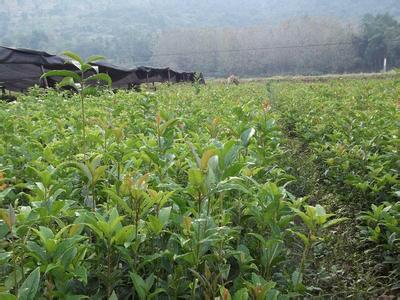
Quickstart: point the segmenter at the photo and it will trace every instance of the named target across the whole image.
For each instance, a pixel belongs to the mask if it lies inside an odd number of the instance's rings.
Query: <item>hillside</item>
[[[205,28],[216,30],[223,28],[239,28],[255,26],[262,28],[275,26],[286,20],[307,16],[336,18],[345,22],[356,24],[365,13],[389,13],[395,16],[400,16],[400,7],[397,0],[381,0],[378,5],[376,0],[340,0],[336,1],[320,0],[247,0],[245,6],[242,0],[221,1],[217,0],[187,0],[183,1],[173,0],[126,0],[89,0],[85,1],[75,0],[0,0],[0,44],[2,45],[42,49],[53,52],[59,52],[66,49],[78,52],[84,56],[100,52],[117,63],[129,65],[149,62],[163,37],[164,32],[192,29]]]
[[[68,16],[66,21],[74,21],[83,24],[93,23],[93,25],[145,26],[149,29],[160,29],[177,26],[207,27],[212,26],[247,26],[262,23],[272,23],[297,16],[331,16],[347,19],[358,18],[367,13],[388,13],[400,16],[400,7],[397,0],[383,0],[378,3],[374,0],[340,0],[336,1],[318,0],[272,0],[268,1],[248,0],[244,6],[243,1],[239,0],[224,1],[208,0],[197,1],[193,0],[180,1],[176,0],[130,1],[90,0],[86,1],[72,0],[67,2],[62,0],[1,0],[0,11],[13,23],[19,19],[23,21],[15,29],[31,29],[30,24],[34,23],[40,27],[40,22],[52,24],[60,18]]]

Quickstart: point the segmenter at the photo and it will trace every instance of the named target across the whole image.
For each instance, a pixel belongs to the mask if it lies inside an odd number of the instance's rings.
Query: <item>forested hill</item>
[[[398,0],[268,0],[230,0],[226,1],[214,0],[87,0],[0,0],[0,12],[2,12],[2,22],[4,22],[4,12],[8,17],[9,21],[13,23],[16,19],[23,18],[17,29],[27,29],[32,20],[43,21],[42,27],[61,17],[76,24],[99,24],[105,21],[108,25],[119,26],[144,25],[149,28],[161,29],[176,26],[206,27],[211,26],[247,26],[262,23],[274,23],[297,16],[331,16],[347,19],[358,18],[367,13],[389,13],[400,17],[400,6]]]
[[[207,43],[216,44],[212,40],[217,38],[220,44],[227,36],[217,30],[240,30],[244,28],[258,27],[257,30],[280,26],[284,21],[300,19],[305,16],[332,20],[336,19],[343,23],[358,24],[364,14],[388,13],[398,18],[400,17],[400,9],[399,0],[245,0],[102,0],[0,0],[0,45],[33,48],[56,52],[68,49],[86,56],[96,53],[101,53],[117,63],[128,65],[144,64],[153,61],[153,54],[161,51],[160,44],[173,35],[175,39],[173,43],[176,49],[169,47],[168,52],[183,52],[177,47],[185,41],[178,36],[182,30],[195,30],[192,35],[202,34],[204,42],[201,48],[208,48]],[[179,59],[181,67],[191,67],[194,65]],[[169,64],[172,62],[164,59],[160,64]],[[220,46],[226,50],[229,44]],[[315,35],[314,43],[319,41]],[[303,23],[295,23],[303,27]],[[324,27],[332,26],[325,23]],[[197,30],[203,30],[200,34]],[[221,33],[223,37],[217,37]]]

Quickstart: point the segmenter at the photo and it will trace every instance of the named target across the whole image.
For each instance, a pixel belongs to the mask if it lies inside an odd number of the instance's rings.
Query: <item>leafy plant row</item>
[[[398,262],[400,258],[400,219],[399,215],[400,179],[399,175],[400,165],[399,147],[400,143],[399,128],[400,123],[399,90],[399,82],[395,78],[390,80],[348,81],[338,80],[325,84],[301,84],[293,85],[281,84],[274,89],[275,103],[280,115],[280,119],[289,135],[296,137],[312,150],[314,161],[320,168],[321,180],[334,191],[339,192],[348,206],[352,207],[360,225],[360,238],[368,247],[368,252],[376,252],[379,260],[385,263],[384,269],[389,269],[385,274],[394,284],[393,288],[398,289],[400,271]]]
[[[131,299],[179,299],[280,299],[321,293],[319,289],[307,280],[316,246],[321,244],[330,227],[344,219],[336,219],[321,206],[307,204],[305,199],[293,196],[284,187],[292,179],[278,164],[285,154],[280,144],[281,133],[265,99],[265,89],[257,85],[249,85],[232,88],[216,85],[201,88],[188,86],[162,87],[155,93],[104,92],[96,96],[90,94],[71,96],[67,93],[33,90],[14,104],[0,104],[0,204],[2,208],[0,226],[0,296],[5,299]]]
[[[368,81],[351,80],[350,82],[334,81],[328,84],[298,85],[289,89],[282,85],[276,95],[276,103],[282,114],[281,118],[289,132],[298,136],[313,149],[317,160],[321,163],[326,180],[339,187],[343,185],[342,192],[352,192],[355,200],[364,199],[374,203],[398,199],[400,187],[398,172],[400,165],[398,146],[400,142],[398,131],[399,122],[398,93],[398,85],[394,80]]]

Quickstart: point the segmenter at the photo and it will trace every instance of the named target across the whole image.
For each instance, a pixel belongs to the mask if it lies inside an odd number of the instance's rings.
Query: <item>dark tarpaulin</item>
[[[137,68],[136,71],[137,76],[141,83],[152,82],[173,82],[171,83],[189,82],[194,83],[196,80],[196,74],[198,77],[199,83],[205,84],[204,77],[202,73],[190,72],[178,72],[173,70],[169,68],[158,68],[146,67],[142,66]]]
[[[4,47],[0,46],[0,64],[25,64],[40,65],[44,66],[49,69],[60,69],[64,68],[69,69],[76,69],[73,65],[67,64],[65,59],[61,57],[56,55],[52,55],[46,52],[34,50],[18,48],[14,48]]]
[[[157,68],[147,67],[141,66],[136,69],[136,73],[138,78],[142,83],[151,82],[168,82],[170,79],[171,75],[173,71],[168,68]]]
[[[106,62],[100,61],[102,62],[96,62],[91,65],[98,67],[100,73],[106,73],[111,77],[112,81],[112,86],[115,88],[129,88],[140,83],[140,82],[136,74],[136,69],[130,69],[118,66]]]
[[[27,89],[36,85],[44,86],[44,81],[39,79],[44,72],[51,70],[71,70],[75,71],[78,69],[75,66],[69,63],[63,58],[59,56],[49,54],[45,52],[27,49],[17,49],[0,46],[0,85],[3,85],[7,89],[13,91],[22,91]],[[50,87],[54,86],[56,82],[60,80],[59,78],[48,78],[47,81]]]
[[[142,83],[165,82],[177,82],[177,75],[178,73],[168,68],[139,67],[135,69],[130,69],[118,66],[105,62],[96,62],[91,65],[98,67],[100,73],[107,73],[112,79],[113,83],[113,87],[131,87]]]
[[[0,86],[4,86],[7,90],[14,91],[21,91],[33,86],[42,84],[40,77],[42,75],[42,71],[40,66],[27,64],[0,64]]]
[[[178,72],[177,75],[177,82],[189,82],[193,83],[196,82],[197,79],[199,83],[204,84],[205,84],[205,82],[204,77],[202,73],[190,72]]]
[[[53,55],[46,52],[27,49],[4,47],[0,46],[0,85],[6,86],[6,89],[14,91],[23,91],[35,85],[39,85],[44,87],[44,81],[39,79],[44,72],[51,70],[67,70],[78,71],[77,67],[70,63],[61,56]],[[170,82],[174,83],[183,82],[195,82],[196,73],[184,72],[177,72],[168,68],[139,67],[135,69],[126,68],[114,65],[107,62],[102,61],[91,64],[98,68],[100,73],[106,73],[111,77],[114,88],[130,88],[142,83],[165,82]],[[47,77],[48,87],[54,87],[56,83],[62,79],[58,77]],[[205,83],[201,73],[200,73],[201,83]],[[94,69],[93,71],[85,75],[89,76],[94,74]]]

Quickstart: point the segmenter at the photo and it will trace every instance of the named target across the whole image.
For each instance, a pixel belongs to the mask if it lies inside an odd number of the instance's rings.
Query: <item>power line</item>
[[[262,51],[275,50],[290,49],[313,48],[324,47],[337,46],[341,46],[352,45],[353,43],[351,40],[346,42],[335,42],[315,44],[290,45],[284,46],[258,47],[254,48],[231,49],[225,50],[212,50],[198,51],[175,53],[167,53],[155,54],[151,57],[166,57],[181,56],[202,55],[206,54],[229,53],[247,52],[256,51]],[[137,64],[150,63],[150,61],[138,61],[133,63]],[[394,42],[400,40],[400,39],[390,40],[386,42]]]
[[[157,54],[153,55],[153,57],[164,56],[173,56],[194,55],[200,54],[217,53],[225,53],[255,51],[267,50],[284,49],[306,48],[319,47],[333,46],[338,45],[346,45],[353,44],[350,42],[345,42],[341,43],[332,43],[318,44],[298,45],[284,46],[266,47],[252,48],[238,49],[220,50],[198,51],[182,53]]]
[[[173,53],[155,54],[151,57],[166,57],[181,56],[202,55],[206,54],[229,53],[249,52],[256,51],[266,51],[270,50],[289,49],[308,48],[323,47],[343,45],[351,45],[353,42],[342,42],[340,43],[331,43],[317,44],[313,44],[282,46],[263,47],[251,48],[234,49],[222,50],[215,50],[195,51],[189,52]],[[137,63],[146,63],[151,61],[144,61],[134,62]]]

